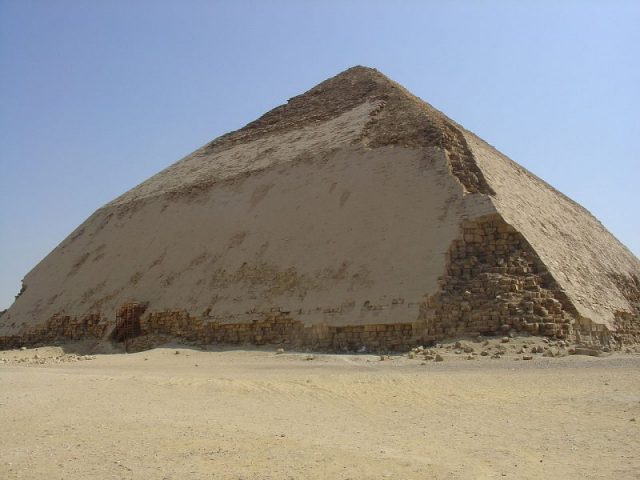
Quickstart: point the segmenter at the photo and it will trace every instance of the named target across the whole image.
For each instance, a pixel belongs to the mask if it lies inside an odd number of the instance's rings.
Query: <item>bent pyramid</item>
[[[356,66],[297,96],[241,129],[219,137],[96,211],[25,277],[21,294],[0,320],[1,343],[9,345],[79,338],[146,339],[173,337],[200,342],[295,344],[327,348],[398,348],[454,336],[498,333],[512,330],[617,345],[640,341],[640,262],[586,210],[376,70]]]

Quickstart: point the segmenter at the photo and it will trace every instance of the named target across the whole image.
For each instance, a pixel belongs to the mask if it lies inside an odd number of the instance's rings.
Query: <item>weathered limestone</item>
[[[441,291],[429,298],[424,309],[424,317],[427,322],[427,339],[434,340],[460,335],[481,334],[496,334],[513,330],[562,338],[574,338],[575,310],[566,296],[524,237],[498,215],[492,215],[462,224],[462,237],[453,243],[449,252],[449,263]]]
[[[631,308],[627,311],[623,310],[618,310],[614,312],[614,336],[624,343],[640,343],[640,278],[636,276],[627,277],[623,275],[614,275],[611,276],[612,280],[629,303]]]
[[[131,328],[132,337],[128,337],[120,332],[114,322],[107,322],[95,315],[79,319],[67,316],[56,316],[44,326],[24,335],[0,337],[0,347],[4,348],[85,339],[103,339],[106,331],[111,331],[110,339],[117,341],[128,340],[128,348],[133,351],[153,347],[173,339],[199,344],[262,345],[283,345],[295,347],[309,347],[322,350],[343,351],[365,350],[370,351],[407,349],[416,342],[416,337],[413,324],[395,324],[332,326],[326,325],[308,326],[286,314],[276,314],[248,323],[221,323],[193,316],[186,312],[166,311],[149,313]]]
[[[588,212],[424,102],[374,70],[356,66],[300,95],[241,129],[218,138],[99,209],[27,275],[16,301],[0,318],[0,347],[86,338],[128,342],[132,348],[142,348],[172,337],[195,343],[264,344],[337,350],[394,350],[457,336],[523,332],[615,347],[640,341],[640,262]]]
[[[93,338],[97,340],[102,339],[114,325],[114,321],[109,321],[97,313],[91,313],[78,317],[61,314],[57,314],[48,319],[44,324],[33,327],[17,335],[6,335],[0,336],[0,348],[14,348],[25,345],[33,345],[78,340]]]

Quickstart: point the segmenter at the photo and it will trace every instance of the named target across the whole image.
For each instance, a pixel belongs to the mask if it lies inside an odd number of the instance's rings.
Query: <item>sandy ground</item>
[[[404,356],[330,355],[250,350],[201,351],[182,347],[160,348],[142,353],[80,356],[66,353],[58,347],[0,352],[0,479],[211,479],[472,479],[495,478],[532,479],[638,479],[640,466],[640,354],[615,354],[602,358],[575,355],[559,358],[535,357],[525,362],[515,353],[498,358],[477,355],[471,360],[442,347],[444,362],[425,361]]]

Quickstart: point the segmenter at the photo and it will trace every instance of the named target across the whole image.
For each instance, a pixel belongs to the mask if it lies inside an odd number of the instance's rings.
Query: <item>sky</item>
[[[217,136],[240,127],[274,107],[347,68],[358,64],[377,68],[587,208],[636,255],[640,257],[640,212],[636,191],[640,186],[640,114],[640,1],[387,1],[325,0],[257,1],[0,0],[0,309],[7,308],[20,289],[20,279],[96,209]]]

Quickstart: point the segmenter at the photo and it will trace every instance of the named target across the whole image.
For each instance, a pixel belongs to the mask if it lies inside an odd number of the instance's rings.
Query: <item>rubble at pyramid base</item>
[[[402,351],[422,345],[432,345],[439,341],[460,339],[480,336],[527,335],[540,335],[574,344],[617,350],[639,344],[640,332],[631,328],[614,335],[596,324],[592,330],[588,326],[568,323],[560,325],[552,322],[521,323],[521,327],[506,323],[497,330],[459,330],[457,336],[438,332],[426,321],[418,321],[414,323],[334,326],[324,325],[307,326],[287,313],[270,314],[250,323],[223,323],[207,321],[183,311],[152,312],[140,320],[140,335],[125,339],[127,351],[140,351],[175,342],[202,346],[215,345],[225,346],[234,345],[268,346],[335,352],[379,352]],[[109,341],[104,335],[115,326],[115,322],[93,315],[78,318],[60,315],[53,318],[43,326],[26,334],[0,337],[0,349],[47,345],[91,339]]]

